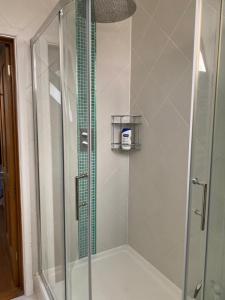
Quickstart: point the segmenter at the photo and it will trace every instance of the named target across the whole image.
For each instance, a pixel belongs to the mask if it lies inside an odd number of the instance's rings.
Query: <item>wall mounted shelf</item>
[[[111,146],[112,150],[117,150],[121,151],[128,152],[132,150],[140,150],[141,146],[140,139],[140,129],[142,116],[138,115],[114,115],[111,117],[112,131],[112,137]],[[122,140],[122,131],[125,129],[130,129],[131,131],[131,143],[124,143]]]

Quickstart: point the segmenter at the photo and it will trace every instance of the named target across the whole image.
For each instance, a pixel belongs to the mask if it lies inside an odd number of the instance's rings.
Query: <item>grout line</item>
[[[170,90],[169,92],[160,105],[156,112],[152,115],[151,120],[152,118],[152,121],[158,116],[162,108],[170,99],[170,97],[175,89],[180,85],[182,79],[180,79]],[[180,77],[181,78],[183,78],[185,73],[186,73],[189,67],[190,66],[187,66]]]
[[[178,19],[178,20],[174,28],[171,33],[172,34],[168,34],[160,25],[155,19],[155,15],[153,16],[154,20],[158,25],[161,30],[173,44],[182,54],[189,63],[190,61],[190,60],[185,54],[179,47],[172,38],[173,33],[174,34],[182,20],[186,13],[189,8],[190,7],[193,0],[189,0],[189,2],[181,15]]]
[[[185,15],[191,5],[193,1],[194,0],[189,0],[189,1],[186,7],[181,15],[178,20],[176,25],[175,26],[173,31],[172,31],[170,36],[172,36],[178,27],[181,21]]]
[[[190,60],[178,46],[171,37],[174,33],[178,27],[181,21],[192,3],[193,0],[190,0],[187,5],[183,13],[180,17],[171,34],[172,35],[168,35],[161,27],[155,19],[154,17],[160,4],[160,0],[157,5],[153,16],[150,15],[146,9],[143,9],[143,7],[140,3],[140,7],[152,18],[151,22],[155,22],[158,27],[159,25],[159,29],[166,35],[167,40],[161,50],[158,57],[150,68],[147,72],[145,80],[143,80],[142,84],[139,89],[139,91],[135,97],[136,99],[140,96],[141,92],[149,77],[153,72],[156,66],[160,60],[164,52],[169,44],[170,41],[174,47],[179,51],[187,62],[189,64],[190,64]],[[134,53],[143,66],[144,66],[144,62],[142,60],[141,56],[139,55],[134,47],[132,47],[132,51],[134,51]],[[141,39],[142,41],[144,38],[144,34]],[[132,99],[132,94],[131,97]]]
[[[189,8],[191,7],[193,0],[190,0],[187,6],[182,15],[179,19],[174,29],[170,35],[169,38],[174,45],[183,55],[188,61],[188,62],[192,63],[192,62],[186,55],[183,51],[176,43],[173,39],[172,37],[181,23],[181,22],[186,14]],[[193,20],[194,22],[195,24],[195,19]],[[194,36],[194,31],[193,33],[193,38]],[[194,40],[193,41],[194,43]]]
[[[165,44],[162,48],[160,52],[159,56],[155,61],[151,67],[148,71],[144,80],[143,81],[141,86],[140,87],[139,91],[136,96],[135,98],[137,99],[140,95],[142,91],[144,86],[149,78],[149,77],[153,72],[156,66],[160,60],[162,56],[162,55],[167,47],[169,43],[169,40],[167,40]],[[141,61],[142,65],[145,65],[140,56],[136,53],[137,58],[138,56],[139,61]]]
[[[176,112],[179,117],[184,123],[185,127],[187,127],[188,130],[190,127],[190,123],[188,124],[187,122],[183,117],[179,111],[176,107],[174,103],[169,99],[168,102],[173,108]]]
[[[145,8],[143,4],[139,3],[138,2],[137,8],[137,10],[139,5],[140,7],[146,14],[152,18],[154,18],[154,17],[156,13],[158,8],[161,1],[162,0],[159,0],[154,9],[152,13],[152,14]]]
[[[158,10],[162,0],[159,0],[157,4],[154,12],[153,17],[154,18]]]
[[[165,46],[160,56],[156,62],[155,62],[153,66],[149,72],[146,76],[146,79],[144,80],[139,92],[135,98],[136,99],[135,103],[137,103],[137,98],[141,96],[140,95],[145,84],[153,72],[155,67],[160,59],[164,51],[167,47],[169,43],[169,41],[168,41]],[[178,80],[178,82],[172,87],[171,88],[168,93],[163,100],[158,109],[153,115],[151,119],[153,120],[158,114],[161,109],[161,108],[167,101],[171,95],[174,90],[178,85],[181,81],[182,80]],[[187,70],[188,70],[189,66],[190,65],[188,65],[183,72],[180,77],[183,78],[184,75]],[[155,84],[158,86],[158,83]]]

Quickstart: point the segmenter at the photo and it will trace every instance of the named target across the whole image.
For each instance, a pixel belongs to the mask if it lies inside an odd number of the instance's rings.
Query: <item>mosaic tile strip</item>
[[[82,151],[80,148],[80,133],[81,129],[87,129],[88,123],[88,114],[86,68],[86,46],[85,42],[86,34],[85,7],[85,1],[81,0],[76,0],[76,38],[77,60],[78,96],[77,94],[78,134],[78,169],[79,175],[86,173],[88,169],[88,155],[87,151]],[[92,24],[92,77],[92,123],[93,141],[92,164],[92,185],[91,187],[92,195],[92,253],[96,254],[96,87],[96,25]],[[80,258],[86,257],[88,253],[88,214],[87,207],[81,207],[79,212],[80,216],[79,223],[79,250]],[[86,178],[80,180],[79,186],[80,196],[79,194],[80,203],[84,203],[88,201],[88,183]]]

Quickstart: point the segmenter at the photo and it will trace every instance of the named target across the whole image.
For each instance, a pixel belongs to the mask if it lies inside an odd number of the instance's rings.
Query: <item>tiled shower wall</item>
[[[195,1],[191,0],[137,0],[138,9],[133,19],[132,30],[131,112],[143,115],[142,138],[142,150],[130,156],[129,231],[129,244],[148,260],[178,286],[182,286],[183,275],[185,219],[186,207],[186,187],[189,132],[189,120],[191,101],[192,62],[195,12]]]
[[[186,187],[189,123],[191,98],[192,56],[193,47],[195,6],[194,1],[176,0],[163,1],[139,0],[137,4],[137,11],[133,19],[113,24],[97,24],[97,67],[96,71],[97,87],[97,159],[97,205],[96,209],[97,219],[96,226],[97,242],[97,252],[113,248],[128,242],[133,247],[178,286],[182,285],[186,199]],[[143,115],[142,138],[142,150],[127,156],[110,150],[110,115],[115,114],[131,113]]]
[[[132,19],[128,19],[121,22],[109,24],[97,24],[97,67],[96,72],[97,86],[97,103],[96,107],[97,111],[97,252],[103,251],[127,244],[128,238],[128,205],[129,183],[129,154],[116,152],[111,150],[111,115],[116,114],[130,114],[130,85],[131,63],[131,37]]]

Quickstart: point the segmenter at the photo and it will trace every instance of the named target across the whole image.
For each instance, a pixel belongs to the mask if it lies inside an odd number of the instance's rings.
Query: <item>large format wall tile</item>
[[[146,25],[146,29],[141,39],[138,44],[133,44],[133,46],[136,51],[137,54],[138,52],[139,57],[148,69],[150,70],[153,66],[160,56],[161,52],[168,40],[167,35],[162,31],[154,20],[153,20]],[[143,48],[143,44],[144,42],[145,46]]]
[[[193,58],[193,50],[194,36],[193,32],[194,32],[195,23],[194,22],[190,22],[190,20],[194,20],[195,16],[195,7],[196,3],[192,0],[189,5],[187,10],[186,10],[184,15],[181,19],[172,36],[172,38],[185,55],[191,62]]]
[[[120,246],[127,243],[128,237],[127,231],[128,223],[128,204],[129,182],[129,155],[116,152],[111,150],[111,116],[114,114],[130,114],[130,85],[131,63],[131,19],[122,22],[111,24],[97,24],[97,77],[96,75],[97,82],[96,86],[97,90],[96,112],[97,114],[97,252],[99,252]]]
[[[194,28],[194,12],[193,5],[190,0],[147,1],[139,0],[136,5],[138,10],[132,26],[131,91],[131,113],[143,115],[143,124],[141,129],[142,147],[140,151],[130,155],[130,170],[128,228],[128,241],[133,247],[178,286],[182,286],[183,275],[186,198],[186,188],[187,168],[191,98],[192,60]],[[139,25],[141,23],[141,29],[138,36]],[[146,17],[148,13],[148,21]]]
[[[185,11],[190,0],[165,0],[167,1],[161,0],[163,1],[160,1],[155,14],[155,18],[160,27],[168,34],[170,35],[172,33],[176,26],[179,20],[182,18]],[[194,20],[190,20],[191,23]]]
[[[154,14],[159,3],[159,1],[157,0],[150,0],[152,1],[146,0],[137,0],[136,2],[139,9],[140,6],[145,10],[151,15],[155,15]]]

